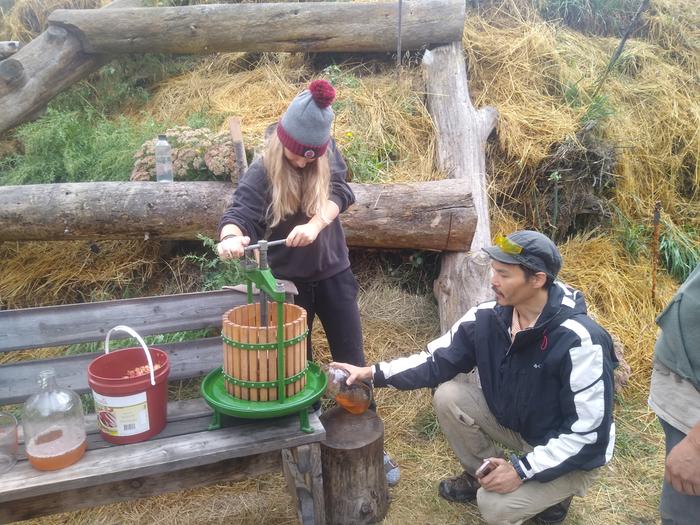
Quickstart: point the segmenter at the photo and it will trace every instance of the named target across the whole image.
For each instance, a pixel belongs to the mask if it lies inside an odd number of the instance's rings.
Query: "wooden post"
[[[248,167],[241,128],[241,122],[239,118],[235,117],[231,117],[229,120],[229,126],[230,134],[232,138],[235,157],[236,172],[231,174],[231,180],[234,184],[238,181]]]
[[[282,456],[283,469],[289,490],[296,502],[299,521],[303,525],[326,525],[323,491],[323,484],[320,447],[318,443],[308,444],[291,449],[282,449]]]
[[[321,447],[321,458],[323,470],[323,484],[327,525],[356,525],[377,523],[385,517],[389,507],[388,488],[383,462],[383,450],[384,424],[375,412],[369,410],[360,415],[354,415],[339,407],[334,407],[321,415],[321,420],[326,430],[326,438]]]
[[[461,41],[425,52],[423,60],[426,82],[428,108],[435,124],[437,137],[437,166],[451,178],[459,179],[472,197],[477,215],[477,226],[471,243],[463,246],[462,251],[468,253],[452,253],[443,255],[440,275],[434,286],[434,292],[438,302],[441,328],[444,333],[474,305],[492,297],[489,275],[490,270],[489,257],[480,249],[491,244],[485,162],[485,144],[497,120],[497,111],[491,107],[475,110],[469,95],[465,61]]]

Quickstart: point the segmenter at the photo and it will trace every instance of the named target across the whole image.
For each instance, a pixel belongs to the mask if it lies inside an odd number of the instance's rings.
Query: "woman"
[[[226,211],[219,224],[218,255],[223,259],[242,257],[246,246],[265,238],[269,241],[286,239],[286,244],[269,248],[268,261],[275,278],[293,281],[299,292],[294,303],[306,309],[309,330],[307,351],[308,359],[312,360],[311,332],[314,319],[317,314],[324,326],[333,361],[365,366],[359,310],[357,304],[358,284],[351,270],[345,236],[337,216],[355,202],[355,196],[346,181],[347,166],[330,135],[334,114],[330,106],[335,98],[335,89],[326,80],[316,80],[293,100],[267,141],[265,153],[252,164],[239,182],[232,206]],[[384,452],[384,464],[389,486],[399,482],[399,466]]]
[[[286,239],[286,244],[269,248],[268,263],[276,278],[293,281],[300,293],[294,302],[307,311],[309,333],[308,342],[308,360],[312,359],[311,330],[315,316],[319,317],[325,330],[333,360],[364,366],[365,362],[357,297],[358,286],[351,269],[345,237],[338,215],[355,202],[355,196],[346,181],[347,167],[330,135],[334,113],[330,106],[335,97],[335,89],[326,80],[316,80],[293,100],[267,141],[265,153],[252,164],[240,181],[234,195],[234,202],[220,220],[218,254],[223,259],[242,257],[246,246],[266,237],[268,241]]]

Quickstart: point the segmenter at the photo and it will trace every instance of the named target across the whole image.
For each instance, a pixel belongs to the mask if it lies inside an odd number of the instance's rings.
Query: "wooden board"
[[[299,430],[299,418],[295,415],[283,418],[249,422],[213,431],[192,432],[182,436],[156,437],[140,443],[89,450],[76,464],[57,471],[43,472],[36,470],[26,461],[20,461],[8,472],[4,474],[0,486],[0,508],[4,508],[7,501],[57,493],[143,477],[171,473],[184,469],[202,466],[233,458],[248,456],[321,441],[325,436],[325,431],[316,414],[308,414],[313,433],[307,434]]]
[[[221,316],[226,310],[246,303],[246,295],[232,290],[192,293],[57,306],[0,311],[0,352],[24,349],[66,345],[80,342],[103,341],[107,332],[116,325],[128,325],[142,336],[221,326]],[[129,335],[119,332],[111,338],[125,338]]]
[[[21,402],[37,390],[36,380],[40,371],[50,368],[55,370],[58,384],[80,393],[90,392],[87,375],[87,368],[90,362],[101,354],[95,353],[77,355],[45,360],[23,361],[12,364],[0,366],[0,405]],[[222,365],[222,342],[219,336],[205,339],[160,345],[156,347],[168,353],[171,366],[169,380],[171,381],[201,376]]]
[[[0,505],[0,523],[8,523],[46,515],[124,501],[163,493],[209,485],[220,482],[239,481],[263,474],[280,470],[280,451],[274,451],[247,457],[229,459],[208,465],[180,470],[175,475],[167,473],[146,477],[139,477],[128,480],[112,482],[64,491],[55,497],[36,496],[5,502]]]

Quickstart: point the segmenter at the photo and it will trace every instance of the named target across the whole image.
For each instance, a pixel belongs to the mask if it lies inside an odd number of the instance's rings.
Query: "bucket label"
[[[130,436],[140,434],[149,430],[149,419],[146,392],[126,396],[114,397],[98,394],[93,390],[98,427],[103,432],[112,436]]]

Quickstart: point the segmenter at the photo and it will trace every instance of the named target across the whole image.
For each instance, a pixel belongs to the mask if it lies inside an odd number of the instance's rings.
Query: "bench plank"
[[[55,370],[57,383],[78,393],[85,393],[90,391],[87,374],[88,364],[101,354],[95,353],[76,355],[43,360],[24,361],[0,366],[0,405],[22,402],[37,390],[36,380],[40,371],[50,368]],[[203,376],[222,365],[223,355],[222,341],[218,336],[204,339],[159,345],[153,345],[169,354],[171,368],[169,377],[170,381]]]
[[[80,461],[64,469],[48,472],[37,471],[26,461],[18,461],[14,468],[4,475],[0,487],[0,503],[21,499],[96,486],[101,484],[169,473],[185,469],[207,465],[225,460],[259,454],[321,441],[325,436],[325,431],[316,414],[311,413],[308,420],[314,432],[307,434],[299,431],[299,417],[295,415],[279,419],[256,421],[212,431],[193,432],[183,436],[165,437],[159,440],[157,436],[144,442],[95,450],[88,450]]]
[[[108,330],[117,325],[127,324],[142,336],[221,326],[221,315],[229,309],[246,303],[246,294],[233,290],[192,293],[56,306],[0,311],[0,352],[103,340]],[[115,333],[115,337],[127,337],[122,333]]]
[[[223,482],[240,481],[271,472],[280,472],[280,451],[274,451],[256,455],[229,459],[208,465],[180,470],[175,473],[167,473],[146,477],[141,477],[61,492],[59,497],[36,496],[5,502],[0,505],[0,523],[9,523],[56,513],[64,512],[124,501]]]

